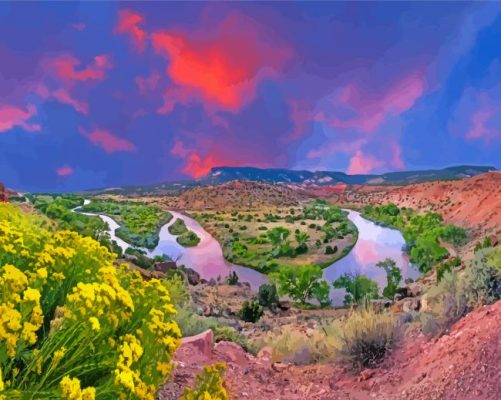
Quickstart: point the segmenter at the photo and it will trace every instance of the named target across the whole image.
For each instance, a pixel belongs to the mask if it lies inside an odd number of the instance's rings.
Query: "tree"
[[[267,307],[272,310],[279,304],[279,299],[276,286],[275,284],[262,284],[259,288],[258,295],[258,299],[260,306]]]
[[[347,293],[344,300],[344,305],[358,304],[378,298],[379,288],[377,283],[363,275],[354,276],[347,274],[343,274],[333,282],[333,287],[339,289],[344,288]]]
[[[283,267],[277,272],[269,275],[273,282],[277,284],[280,295],[288,295],[295,301],[303,305],[307,304],[308,301],[315,300],[322,306],[330,305],[329,292],[329,286],[327,282],[322,279],[323,273],[321,267],[314,265],[305,265],[301,266],[289,266]]]
[[[376,266],[385,270],[387,277],[387,286],[383,290],[383,296],[392,300],[396,292],[402,279],[401,269],[396,266],[396,262],[391,258],[387,258],[377,263]]]
[[[281,226],[270,229],[267,233],[267,235],[270,241],[274,247],[278,247],[289,237],[290,233],[291,232],[287,229]]]
[[[302,254],[307,252],[308,250],[307,242],[310,238],[309,234],[305,232],[298,231],[295,235],[295,238],[298,244],[298,246],[296,249],[296,253],[298,254]]]

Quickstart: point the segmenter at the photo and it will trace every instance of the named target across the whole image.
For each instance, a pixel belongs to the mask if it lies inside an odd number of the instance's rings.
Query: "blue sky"
[[[370,173],[465,164],[490,165],[500,168],[501,134],[501,4],[493,3],[444,2],[318,3],[177,3],[173,2],[69,3],[0,3],[0,181],[18,189],[44,191],[140,184],[202,176],[212,167],[221,165],[341,170],[350,173]]]

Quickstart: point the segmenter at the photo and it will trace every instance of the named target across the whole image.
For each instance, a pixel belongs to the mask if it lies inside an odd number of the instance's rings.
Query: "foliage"
[[[269,276],[277,286],[281,295],[288,295],[295,301],[303,305],[311,300],[315,300],[322,306],[330,305],[329,292],[329,286],[327,282],[322,279],[322,270],[319,266],[311,265],[305,265],[296,267],[290,266],[280,268],[278,272],[273,273]]]
[[[446,271],[437,286],[428,291],[427,295],[428,310],[421,315],[422,329],[426,335],[434,335],[442,333],[452,323],[477,306],[493,303],[501,299],[501,267],[495,261],[499,253],[492,247],[478,251],[469,266],[461,273],[450,272]]]
[[[383,291],[383,296],[389,299],[393,299],[396,292],[402,279],[402,275],[400,269],[396,266],[396,262],[390,258],[386,258],[386,259],[377,263],[376,266],[385,270],[387,277],[387,284]]]
[[[81,398],[94,399],[128,398],[133,399],[154,399],[156,390],[170,373],[170,359],[179,342],[180,331],[173,319],[175,312],[165,283],[155,279],[144,282],[137,272],[129,271],[126,266],[114,267],[114,255],[94,240],[69,231],[53,231],[44,219],[22,213],[12,205],[0,205],[0,356],[0,368],[5,385],[2,394],[5,398],[69,399]]]
[[[187,232],[188,230],[185,223],[182,219],[178,218],[167,228],[170,234],[177,236]]]
[[[259,287],[258,294],[258,300],[260,305],[269,309],[273,310],[277,307],[279,303],[279,299],[277,289],[275,284],[263,284]]]
[[[154,248],[159,242],[159,233],[161,226],[171,220],[172,215],[156,206],[152,206],[137,202],[124,202],[104,200],[95,200],[90,203],[82,206],[81,210],[85,212],[105,214],[116,220],[120,227],[116,230],[115,234],[126,242],[138,247],[144,247],[150,249]]]
[[[336,253],[338,249],[337,246],[331,247],[333,246],[328,245],[325,250],[325,254],[334,254]]]
[[[185,223],[182,219],[178,218],[175,222],[168,227],[169,232],[173,235],[178,236],[176,240],[179,244],[185,247],[192,247],[198,245],[200,239],[195,233],[191,231],[186,227]]]
[[[437,284],[441,281],[443,277],[446,272],[451,272],[454,267],[457,267],[461,265],[461,258],[457,257],[452,258],[452,259],[442,263],[442,264],[438,265],[436,269],[437,275]]]
[[[204,371],[202,375],[197,375],[195,389],[186,389],[180,400],[230,400],[226,390],[223,385],[222,376],[226,368],[225,363],[216,363],[216,364],[204,367]]]
[[[236,272],[234,271],[233,271],[228,275],[227,280],[228,285],[237,285],[239,281],[239,278]]]
[[[363,275],[352,276],[348,274],[343,274],[337,279],[333,283],[334,288],[340,289],[342,288],[346,290],[344,302],[345,305],[362,304],[373,299],[377,299],[379,291],[378,284],[372,280]]]
[[[440,239],[456,245],[462,245],[467,237],[467,232],[456,226],[444,224],[442,218],[439,214],[431,212],[421,215],[416,214],[411,208],[399,209],[393,204],[389,204],[377,207],[372,205],[364,207],[363,216],[387,226],[393,227],[400,230],[405,238],[411,262],[419,267],[421,272],[427,272],[436,264],[448,256],[448,251],[440,245]]]
[[[398,325],[394,316],[389,313],[378,314],[370,307],[353,312],[336,331],[339,338],[339,345],[337,356],[340,361],[348,363],[355,370],[360,370],[364,368],[373,368],[377,366],[392,349],[398,339]]]
[[[487,237],[483,238],[485,239],[481,242],[477,242],[475,246],[474,251],[475,253],[480,250],[486,248],[492,247],[492,243],[491,238],[487,236]]]
[[[243,302],[242,308],[239,313],[239,316],[243,321],[255,323],[260,319],[263,314],[263,308],[256,299],[251,300]]]

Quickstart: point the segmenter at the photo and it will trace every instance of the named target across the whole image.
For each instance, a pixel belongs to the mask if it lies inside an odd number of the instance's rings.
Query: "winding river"
[[[150,256],[160,255],[164,254],[176,261],[178,265],[184,265],[195,270],[205,279],[225,277],[232,271],[236,272],[242,282],[249,282],[254,290],[267,281],[266,276],[252,269],[231,263],[224,259],[221,247],[215,238],[210,235],[197,221],[185,215],[175,211],[169,211],[173,216],[172,220],[161,228],[159,235],[160,239],[158,245],[152,250],[146,250]],[[386,276],[385,271],[374,266],[377,262],[389,257],[396,261],[397,265],[401,270],[404,279],[409,278],[416,279],[420,274],[409,262],[407,254],[403,251],[405,240],[399,231],[383,227],[365,219],[358,212],[347,210],[349,219],[356,225],[359,232],[359,239],[349,254],[324,270],[324,278],[330,282],[336,279],[344,273],[355,275],[362,274],[376,281],[382,289],[386,284]],[[197,234],[200,238],[200,242],[196,247],[185,248],[178,244],[175,236],[169,233],[168,228],[177,218],[182,219],[188,228]],[[88,215],[97,215],[108,224],[110,237],[124,250],[131,246],[115,235],[115,231],[120,225],[107,215],[84,213]],[[344,290],[338,290],[332,289],[331,296],[335,305],[341,305],[344,295]]]

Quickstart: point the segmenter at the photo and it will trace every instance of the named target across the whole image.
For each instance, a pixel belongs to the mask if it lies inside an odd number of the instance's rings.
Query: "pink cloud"
[[[400,145],[396,142],[391,143],[392,156],[390,161],[390,165],[395,168],[399,169],[403,169],[405,168],[405,164],[402,157],[402,149]]]
[[[72,24],[72,26],[75,30],[82,31],[86,29],[86,24],[84,23],[76,23]]]
[[[424,77],[421,73],[412,73],[400,79],[382,93],[374,93],[367,89],[363,89],[357,84],[348,84],[334,96],[330,98],[328,104],[315,114],[314,119],[319,122],[323,122],[332,128],[345,129],[355,129],[365,133],[374,133],[389,115],[395,117],[410,109],[423,94],[425,90],[426,84]],[[339,116],[345,114],[344,118]]]
[[[495,110],[485,107],[478,110],[472,114],[470,122],[470,126],[465,135],[466,139],[471,140],[483,140],[487,142],[500,137],[498,130],[488,127],[488,123],[490,122],[492,118],[495,114]]]
[[[71,175],[74,173],[74,169],[71,167],[66,165],[61,167],[56,170],[57,175],[61,177],[66,177]]]
[[[142,76],[137,76],[135,79],[136,85],[138,86],[140,93],[144,94],[143,93],[154,90],[157,87],[160,80],[160,75],[155,71],[154,71],[146,77]]]
[[[364,139],[357,139],[359,140],[346,141],[336,140],[332,140],[321,147],[316,149],[312,149],[307,153],[306,157],[312,159],[328,156],[341,152],[342,153],[352,154],[360,149],[367,141]]]
[[[136,12],[128,10],[121,10],[119,12],[117,25],[114,31],[117,34],[127,34],[129,35],[136,50],[140,52],[144,51],[147,35],[145,31],[138,26],[144,22],[144,17]]]
[[[79,81],[100,80],[104,79],[106,73],[112,66],[109,55],[99,55],[94,57],[93,61],[83,68],[81,68],[81,61],[71,55],[64,55],[52,60],[51,65],[56,76],[63,81]]]
[[[10,105],[0,105],[0,132],[4,132],[12,129],[17,126],[18,126],[29,132],[40,131],[42,127],[38,124],[27,122],[35,115],[37,111],[35,105],[28,105],[26,111],[19,107]]]
[[[179,102],[186,104],[187,98],[199,100],[209,107],[217,107],[232,111],[237,111],[254,98],[258,83],[265,78],[276,78],[292,54],[286,46],[276,46],[271,43],[269,37],[263,38],[263,29],[252,20],[238,13],[231,13],[215,28],[211,26],[197,32],[192,31],[185,33],[166,31],[152,33],[152,43],[156,52],[167,57],[169,62],[166,72],[169,77],[182,91],[171,91],[169,101],[164,110],[172,109],[172,104]]]
[[[80,132],[86,137],[88,138],[90,142],[102,148],[105,152],[109,154],[117,152],[130,152],[135,150],[135,145],[132,143],[113,134],[106,130],[100,129],[96,129],[90,132],[86,132],[84,129],[80,128]]]
[[[371,172],[376,169],[384,166],[385,162],[374,157],[373,156],[364,154],[361,150],[357,150],[350,160],[350,162],[347,171],[348,174],[366,174]]]

